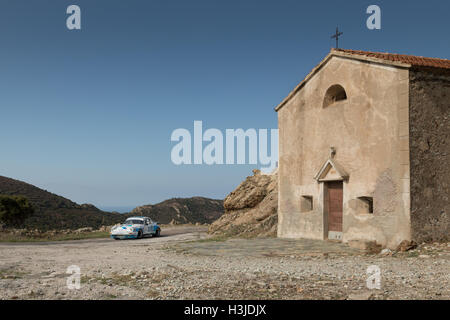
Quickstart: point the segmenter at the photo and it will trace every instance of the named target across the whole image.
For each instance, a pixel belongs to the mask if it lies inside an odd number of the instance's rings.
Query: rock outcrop
[[[254,170],[254,175],[248,177],[232,192],[225,198],[224,203],[225,213],[210,226],[208,233],[213,235],[217,235],[245,237],[269,237],[276,236],[278,217],[277,213],[278,201],[278,176],[277,171],[270,175],[261,174],[260,170]]]

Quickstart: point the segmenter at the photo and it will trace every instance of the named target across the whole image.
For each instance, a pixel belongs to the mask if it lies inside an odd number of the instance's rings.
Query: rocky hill
[[[34,209],[34,214],[25,220],[23,224],[14,227],[43,230],[68,229],[76,229],[86,227],[98,228],[103,225],[112,225],[123,219],[120,214],[101,211],[93,205],[87,204],[80,205],[70,200],[24,182],[6,177],[0,176],[0,194],[7,195],[20,195],[26,197],[31,203]]]
[[[145,205],[136,208],[123,216],[147,216],[162,224],[206,223],[210,223],[221,217],[224,211],[223,200],[217,200],[200,197],[193,197],[191,198],[173,198],[154,205]]]
[[[266,175],[261,174],[259,170],[254,170],[254,175],[248,177],[232,192],[225,198],[224,203],[225,212],[218,220],[211,224],[208,232],[213,235],[237,236],[246,237],[265,237],[276,236],[278,218],[277,214],[278,200],[278,174]]]
[[[34,208],[34,214],[19,225],[7,226],[17,228],[36,229],[44,231],[51,230],[56,230],[77,229],[89,227],[94,229],[98,229],[102,226],[109,226],[124,221],[128,216],[142,215],[151,217],[154,220],[162,224],[211,223],[220,217],[224,213],[223,200],[217,200],[199,197],[187,198],[175,198],[164,201],[154,205],[148,205],[137,207],[131,212],[126,214],[112,213],[103,211],[90,204],[78,204],[70,200],[24,182],[6,177],[0,176],[0,195],[21,195],[28,199]]]

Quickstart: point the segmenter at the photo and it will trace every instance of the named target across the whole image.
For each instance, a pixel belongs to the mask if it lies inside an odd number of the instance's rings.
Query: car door
[[[154,234],[154,232],[155,230],[153,221],[150,219],[149,220],[149,232],[150,234]]]
[[[146,234],[150,234],[151,232],[151,224],[149,220],[150,219],[145,219],[144,222],[144,233]]]

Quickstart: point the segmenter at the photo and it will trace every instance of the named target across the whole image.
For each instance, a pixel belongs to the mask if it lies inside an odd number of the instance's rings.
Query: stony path
[[[450,261],[450,244],[420,246],[418,250],[386,256],[380,255],[367,255],[338,243],[304,240],[265,239],[216,241],[209,240],[203,231],[180,233],[165,237],[128,241],[107,241],[96,243],[76,241],[41,246],[31,245],[11,246],[0,244],[0,299],[350,299],[450,299],[449,279]],[[367,268],[372,265],[378,266],[381,273],[381,290],[369,290],[366,286]],[[81,288],[72,290],[67,288],[67,268],[70,264],[79,266],[81,273]]]

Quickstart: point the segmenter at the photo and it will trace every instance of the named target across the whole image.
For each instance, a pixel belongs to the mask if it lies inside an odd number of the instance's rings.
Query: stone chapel
[[[279,135],[279,162],[278,237],[290,238],[333,239],[345,242],[353,240],[375,241],[384,247],[395,248],[402,240],[429,241],[449,240],[450,198],[450,60],[406,55],[337,49],[333,49],[275,109],[278,115]]]

